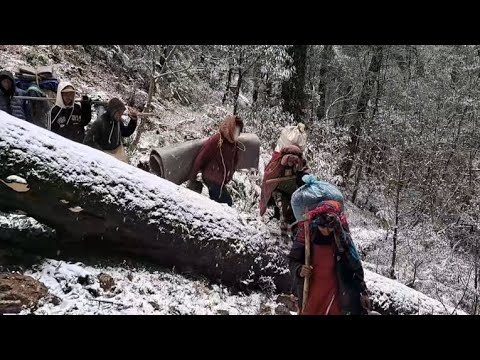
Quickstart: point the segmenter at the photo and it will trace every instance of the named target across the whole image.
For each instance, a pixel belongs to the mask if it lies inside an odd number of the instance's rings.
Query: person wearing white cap
[[[61,82],[58,87],[56,100],[55,104],[47,115],[47,128],[52,131],[71,140],[81,143],[83,142],[85,135],[85,127],[91,120],[92,114],[91,105],[91,101],[87,96],[83,96],[80,104],[75,103],[75,96],[77,92],[71,83],[67,82]]]

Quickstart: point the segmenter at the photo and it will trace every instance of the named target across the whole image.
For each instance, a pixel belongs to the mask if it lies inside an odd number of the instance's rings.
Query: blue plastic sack
[[[291,203],[294,214],[297,221],[303,220],[305,209],[308,211],[315,209],[322,201],[331,200],[337,201],[341,203],[343,208],[344,201],[344,197],[338,188],[332,184],[324,181],[317,180],[315,176],[311,175],[304,175],[301,180],[306,184],[299,188],[292,194]]]

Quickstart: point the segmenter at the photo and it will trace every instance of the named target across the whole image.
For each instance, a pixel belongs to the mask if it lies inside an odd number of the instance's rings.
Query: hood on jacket
[[[240,128],[240,133],[243,129],[243,122],[240,118],[239,116],[227,116],[223,122],[220,126],[220,132],[223,137],[228,141],[231,143],[235,143],[236,142],[235,137],[236,127],[239,126]]]
[[[76,89],[75,88],[70,82],[66,81],[63,81],[58,85],[57,94],[55,105],[63,109],[66,108],[70,108],[74,106],[74,103],[70,106],[69,107],[65,106],[62,95],[62,91],[67,87],[71,87],[76,93]]]
[[[14,95],[16,88],[15,82],[13,74],[9,71],[5,70],[1,71],[0,72],[0,82],[6,78],[10,79],[12,83],[12,87],[11,90],[7,93],[4,88],[0,86],[1,90],[7,95],[12,96]]]

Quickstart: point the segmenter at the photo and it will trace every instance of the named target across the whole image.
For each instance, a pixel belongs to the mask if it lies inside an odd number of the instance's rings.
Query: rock
[[[79,276],[77,280],[79,284],[81,284],[83,286],[91,284],[89,275],[85,275],[87,276]]]
[[[87,291],[95,298],[100,296],[100,294],[98,290],[94,288],[87,288]]]
[[[133,274],[132,273],[128,273],[127,275],[127,279],[130,281],[133,281]]]
[[[218,309],[216,313],[219,315],[229,315],[229,312],[226,310],[224,310],[220,309],[219,311]]]
[[[102,273],[98,275],[98,279],[100,283],[100,287],[105,291],[109,291],[114,287],[115,283],[113,278],[109,275],[105,273]]]
[[[7,313],[19,313],[23,308],[27,308],[34,310],[38,307],[39,301],[49,295],[48,291],[45,285],[29,276],[17,274],[5,274],[0,274],[0,314]]]

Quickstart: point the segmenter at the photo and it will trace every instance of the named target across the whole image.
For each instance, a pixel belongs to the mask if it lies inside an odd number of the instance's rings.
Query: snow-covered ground
[[[127,270],[121,267],[95,267],[48,259],[38,266],[36,270],[30,270],[25,273],[44,283],[52,293],[61,299],[61,303],[57,305],[47,303],[37,309],[34,314],[180,314],[199,315],[220,314],[241,315],[272,314],[277,304],[265,294],[255,293],[248,295],[234,295],[227,288],[217,285],[211,285],[204,281],[188,279],[178,274],[140,269]],[[102,291],[98,277],[102,273],[110,275],[115,283],[113,291]]]
[[[215,314],[244,315],[273,315],[282,305],[276,302],[276,297],[261,293],[243,294],[234,294],[221,285],[212,285],[205,281],[190,279],[176,273],[140,268],[128,268],[120,266],[90,266],[80,263],[72,263],[50,259],[47,259],[24,273],[46,285],[50,292],[61,300],[59,304],[43,303],[33,314],[157,314],[161,315],[176,314],[201,315]],[[466,314],[462,311],[446,306],[427,296],[395,281],[366,270],[365,276],[372,300],[377,307],[392,314],[430,315],[439,314]],[[99,274],[106,274],[113,278],[114,284],[111,289],[105,290],[100,286]],[[24,310],[21,314],[30,314],[31,310]],[[296,314],[284,310],[281,314]]]

